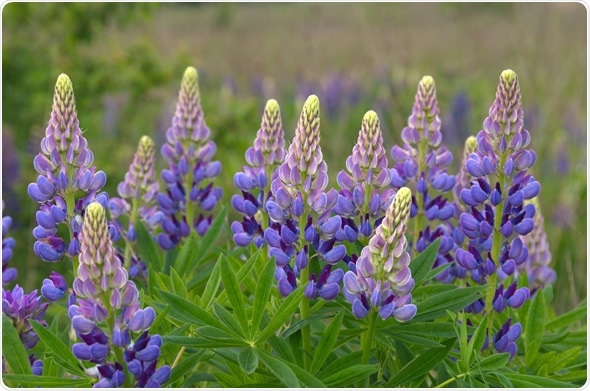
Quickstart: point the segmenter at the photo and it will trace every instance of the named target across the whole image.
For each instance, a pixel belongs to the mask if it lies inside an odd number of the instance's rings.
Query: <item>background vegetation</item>
[[[107,191],[114,196],[142,133],[152,135],[160,145],[170,121],[182,73],[189,64],[199,69],[203,110],[218,148],[217,157],[224,164],[221,178],[226,206],[234,190],[232,176],[244,163],[243,154],[254,138],[266,99],[275,97],[281,105],[287,140],[291,139],[303,100],[312,92],[318,95],[322,104],[322,147],[332,175],[342,169],[356,138],[363,112],[373,108],[380,115],[387,149],[400,141],[400,133],[410,112],[417,83],[425,73],[435,77],[442,114],[444,142],[456,153],[453,173],[457,172],[464,138],[478,132],[492,102],[499,73],[509,67],[519,74],[527,124],[539,159],[532,171],[542,184],[541,203],[558,279],[554,287],[557,314],[572,308],[586,296],[587,246],[587,154],[586,8],[579,3],[377,4],[225,4],[11,3],[3,7],[2,138],[2,197],[6,204],[4,212],[15,219],[10,233],[18,242],[11,264],[19,270],[18,282],[28,290],[37,288],[55,265],[43,264],[32,252],[35,203],[26,196],[26,186],[37,177],[31,165],[48,120],[54,83],[59,73],[67,73],[73,80],[79,117],[98,167],[108,174]]]

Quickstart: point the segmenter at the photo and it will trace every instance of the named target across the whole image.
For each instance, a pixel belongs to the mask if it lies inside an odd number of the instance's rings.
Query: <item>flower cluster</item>
[[[75,106],[73,87],[68,75],[62,74],[57,79],[51,115],[44,137],[41,142],[41,152],[35,157],[33,165],[39,175],[35,183],[28,185],[28,195],[40,204],[40,209],[36,215],[38,226],[32,231],[35,238],[34,251],[43,261],[56,262],[65,256],[74,257],[79,253],[79,238],[83,209],[94,200],[106,206],[107,200],[107,193],[98,193],[107,181],[104,171],[97,171],[93,165],[93,155],[89,148],[80,128]],[[70,238],[64,238],[57,233],[59,224],[65,224],[70,229]]]
[[[11,319],[14,326],[22,341],[24,346],[28,349],[33,348],[39,340],[39,338],[30,325],[29,320],[34,320],[42,324],[47,325],[43,319],[49,303],[45,302],[41,303],[41,297],[36,289],[25,295],[23,288],[16,284],[12,290],[8,290],[2,289],[2,312]]]
[[[285,144],[279,104],[275,99],[269,99],[266,104],[262,118],[261,125],[253,145],[246,152],[245,156],[248,166],[244,166],[244,171],[234,174],[234,184],[241,191],[241,195],[233,195],[231,202],[236,211],[243,215],[242,222],[234,221],[231,226],[234,242],[240,246],[246,246],[250,243],[254,243],[256,247],[260,247],[265,243],[264,236],[264,230],[269,226],[269,219],[266,207],[267,200],[271,197],[270,184],[277,176],[276,170],[285,157]]]
[[[131,340],[131,333],[143,333],[149,329],[155,318],[155,311],[150,307],[140,308],[139,293],[134,283],[128,279],[128,273],[115,253],[110,236],[104,208],[98,203],[92,203],[87,208],[81,235],[80,261],[73,287],[77,303],[69,306],[68,313],[77,336],[83,341],[72,346],[72,351],[77,358],[90,361],[97,364],[97,373],[92,372],[99,377],[99,385],[107,386],[130,385],[131,379],[125,379],[125,373],[134,358],[124,360],[134,355],[123,355],[124,350],[134,349]],[[146,362],[155,367],[159,354],[159,344],[155,353],[146,356]],[[137,386],[141,376],[135,376]]]
[[[12,224],[12,218],[9,216],[4,216],[3,214],[2,219],[2,285],[8,285],[16,279],[17,275],[17,269],[10,267],[8,267],[8,263],[13,255],[13,251],[15,244],[14,238],[7,236],[9,230]],[[2,209],[4,212],[4,202],[2,202]]]
[[[382,319],[393,317],[400,321],[406,321],[411,319],[415,316],[417,308],[411,301],[411,292],[414,286],[414,281],[409,268],[410,256],[407,250],[407,242],[405,236],[410,212],[412,195],[410,189],[403,186],[396,194],[388,209],[384,219],[377,229],[375,234],[370,240],[368,246],[364,247],[355,266],[344,275],[344,295],[352,305],[353,315],[357,318],[364,318],[372,309],[377,310]]]
[[[341,240],[345,239],[352,242],[356,241],[359,236],[366,241],[371,237],[375,229],[381,221],[396,191],[390,185],[392,174],[389,168],[378,117],[374,111],[368,111],[363,118],[356,145],[353,147],[352,154],[346,159],[346,171],[340,171],[337,176],[337,181],[341,189],[336,204],[333,209],[335,213],[341,216],[343,223],[343,238],[337,238]]]
[[[327,164],[323,159],[320,143],[320,102],[316,95],[310,95],[306,101],[299,119],[295,134],[284,161],[278,169],[278,175],[271,183],[272,198],[266,204],[271,223],[264,233],[264,238],[270,247],[269,254],[275,258],[278,269],[276,275],[279,280],[279,292],[286,297],[297,285],[297,275],[303,283],[312,285],[305,292],[308,298],[322,297],[326,299],[332,299],[338,294],[341,275],[330,273],[331,269],[326,267],[317,275],[309,273],[310,261],[315,258],[332,266],[345,257],[346,251],[345,245],[336,245],[336,232],[341,229],[341,216],[331,216],[332,207],[336,204],[338,193],[333,189],[325,193],[328,182]]]
[[[212,180],[221,172],[221,163],[211,160],[216,151],[216,145],[210,138],[210,131],[205,122],[200,103],[197,69],[190,67],[184,72],[177,104],[171,127],[166,132],[166,142],[161,149],[161,154],[169,167],[160,173],[166,186],[166,191],[158,195],[158,204],[163,213],[162,226],[163,231],[156,237],[159,244],[165,251],[173,248],[194,230],[200,235],[204,235],[212,221],[211,212],[222,196],[222,189],[214,186]]]
[[[129,262],[129,272],[131,277],[145,277],[146,271],[146,265],[139,258],[132,245],[136,238],[134,224],[138,218],[145,224],[148,229],[155,229],[162,220],[162,212],[158,210],[157,199],[159,184],[156,179],[155,166],[155,143],[149,136],[142,136],[139,142],[136,153],[123,181],[119,183],[117,190],[120,197],[114,197],[110,199],[108,204],[110,215],[118,231],[116,236],[122,236],[125,241],[125,248],[124,253],[120,254],[126,262]],[[120,220],[123,216],[127,217],[128,223],[126,228]]]
[[[411,115],[408,119],[408,125],[400,132],[404,143],[403,148],[395,144],[391,150],[391,155],[395,163],[392,172],[391,185],[396,189],[411,184],[415,186],[416,196],[412,201],[411,217],[414,218],[414,229],[412,233],[412,247],[418,252],[423,251],[429,244],[440,238],[440,246],[434,266],[436,267],[453,262],[452,250],[456,247],[455,229],[449,221],[456,214],[455,205],[447,199],[445,194],[455,187],[456,180],[453,175],[449,175],[447,171],[453,160],[452,154],[442,143],[441,123],[434,79],[430,76],[424,76],[419,82]],[[438,280],[449,282],[463,273],[453,265],[436,276]],[[429,224],[439,221],[435,226]],[[439,194],[434,196],[433,191]]]
[[[549,265],[551,258],[551,254],[547,237],[544,227],[544,219],[541,213],[537,197],[525,202],[533,204],[535,208],[534,223],[534,228],[528,235],[520,237],[528,250],[528,256],[525,262],[519,264],[519,272],[527,273],[530,287],[534,290],[541,288],[554,283],[556,279],[556,273]]]

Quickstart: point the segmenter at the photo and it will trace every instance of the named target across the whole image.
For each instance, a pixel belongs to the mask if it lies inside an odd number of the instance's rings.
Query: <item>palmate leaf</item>
[[[21,341],[19,336],[10,319],[3,312],[2,317],[2,354],[5,359],[5,362],[8,369],[12,374],[17,374],[28,375],[32,374],[31,365],[29,361],[28,355]]]
[[[300,286],[290,294],[287,298],[283,300],[279,308],[270,321],[256,339],[256,345],[264,341],[270,337],[275,332],[284,325],[287,319],[292,316],[299,304],[304,291],[304,286]]]
[[[170,307],[169,315],[173,318],[190,324],[201,325],[208,325],[228,331],[225,325],[198,306],[178,296],[171,293],[159,290],[161,296]]]
[[[150,271],[154,271],[158,272],[163,270],[162,252],[161,251],[140,219],[139,218],[134,222],[134,227],[136,232],[139,256],[141,257],[142,261],[146,263]]]
[[[409,267],[416,286],[420,285],[427,275],[432,268],[436,258],[440,243],[440,239],[437,239],[432,243],[423,251],[414,258],[410,263]]]
[[[583,300],[577,307],[572,310],[557,317],[548,322],[545,326],[546,330],[556,330],[562,328],[568,327],[578,321],[586,318],[587,312],[587,301]]]
[[[510,353],[499,353],[485,358],[473,367],[483,371],[492,371],[500,369],[505,367],[508,362],[510,358]]]
[[[417,314],[414,318],[414,321],[423,321],[436,319],[446,314],[446,311],[456,311],[464,308],[475,301],[479,297],[480,293],[486,286],[476,286],[474,287],[458,288],[443,292],[429,297],[421,302],[417,303]]]
[[[259,359],[254,348],[249,347],[242,350],[238,355],[238,362],[241,368],[249,375],[255,371],[258,366]]]
[[[84,371],[80,366],[78,359],[73,354],[70,348],[60,340],[61,339],[39,323],[33,320],[29,320],[31,325],[45,346],[45,354],[51,356],[58,365],[62,367],[70,373],[82,377],[87,377]]]
[[[387,387],[398,387],[407,384],[407,383],[424,375],[437,366],[443,359],[447,357],[448,353],[456,340],[455,338],[450,338],[443,342],[444,348],[434,348],[427,351],[416,357],[406,365],[387,383]]]
[[[504,373],[504,376],[510,380],[515,387],[521,387],[534,388],[538,387],[545,388],[571,388],[574,386],[572,384],[556,380],[550,378],[531,375],[516,373]]]
[[[207,350],[202,350],[196,353],[184,358],[172,369],[171,374],[167,382],[167,384],[171,385],[185,376],[191,373],[192,369],[199,363],[205,354]]]
[[[45,387],[68,388],[75,388],[88,387],[91,385],[92,379],[88,378],[78,379],[72,379],[61,377],[54,377],[30,375],[3,374],[1,379],[9,384],[13,384],[15,388],[17,386],[28,388]]]
[[[379,366],[375,364],[373,365],[354,365],[332,374],[326,377],[323,381],[328,387],[342,387],[351,386],[355,383],[362,379],[366,379],[366,378],[379,370]]]
[[[316,347],[310,369],[310,373],[316,373],[321,367],[327,359],[336,344],[344,315],[344,311],[340,311],[324,331]]]
[[[256,351],[260,359],[265,365],[285,386],[298,388],[300,385],[296,375],[286,363],[263,350],[257,348]]]
[[[248,317],[246,313],[243,295],[240,289],[240,285],[233,270],[232,269],[226,257],[222,257],[220,261],[221,265],[220,273],[224,289],[232,306],[233,311],[242,331],[240,334],[245,336],[249,333],[248,321]]]
[[[275,263],[273,260],[266,263],[266,264],[259,278],[254,297],[254,301],[252,311],[251,331],[250,336],[252,339],[259,331],[259,326],[261,321],[267,304],[268,304],[270,296],[272,292],[274,279]]]
[[[538,355],[541,344],[545,326],[545,316],[546,312],[545,297],[542,293],[542,291],[538,291],[531,303],[527,316],[527,321],[525,325],[524,332],[525,360],[527,367],[531,365]]]

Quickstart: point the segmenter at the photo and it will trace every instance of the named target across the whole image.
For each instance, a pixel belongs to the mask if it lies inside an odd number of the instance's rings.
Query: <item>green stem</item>
[[[467,376],[466,372],[462,374],[460,374],[455,377],[453,377],[436,386],[435,388],[442,388],[449,384],[450,384],[454,381],[459,378],[463,378]]]
[[[132,209],[130,217],[130,225],[136,226],[135,225],[138,214],[139,201],[137,198],[133,198],[132,205]],[[128,262],[130,262],[126,264],[130,265],[131,259],[130,261],[132,250],[132,244],[125,237],[125,245],[124,260]]]
[[[423,208],[424,204],[424,194],[420,192],[416,192],[417,202],[417,214],[414,220],[414,230],[412,238],[412,248],[414,255],[417,255],[416,244],[418,240],[420,232],[425,226],[424,212]],[[418,163],[418,175],[419,175],[426,170],[425,157],[428,140],[421,139],[418,144],[418,155],[417,159]],[[423,129],[419,129],[420,132],[423,132]]]
[[[73,240],[74,236],[71,226],[69,222],[74,215],[75,205],[75,192],[68,188],[65,193],[65,197],[66,205],[68,216],[68,220],[66,223],[70,234],[70,242]],[[77,276],[77,271],[79,264],[78,256],[77,255],[72,258],[73,275],[75,279],[76,274]]]
[[[364,333],[361,339],[361,347],[362,351],[361,364],[366,365],[369,361],[372,344],[375,332],[375,328],[378,312],[372,307],[368,315],[368,324],[367,329]]]

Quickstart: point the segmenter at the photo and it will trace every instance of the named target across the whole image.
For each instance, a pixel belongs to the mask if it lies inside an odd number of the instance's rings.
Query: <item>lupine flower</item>
[[[483,125],[483,130],[477,134],[478,150],[470,154],[465,165],[468,174],[473,178],[469,186],[460,191],[460,199],[466,206],[467,212],[461,214],[459,220],[463,232],[469,240],[469,252],[456,251],[457,262],[466,266],[473,263],[470,254],[477,260],[479,251],[484,254],[476,263],[481,264],[481,258],[486,258],[487,267],[479,268],[474,279],[478,282],[486,282],[488,276],[497,271],[501,280],[514,273],[518,266],[525,262],[528,252],[521,237],[531,232],[534,227],[535,206],[524,202],[538,195],[540,186],[533,176],[527,173],[527,169],[533,165],[536,159],[535,151],[527,148],[530,142],[530,134],[523,126],[523,113],[517,75],[511,70],[506,70],[501,74],[495,100]],[[501,235],[503,244],[498,248],[492,248],[493,235]]]
[[[416,306],[411,303],[411,293],[414,283],[409,266],[410,261],[405,234],[410,212],[412,195],[410,189],[403,186],[397,193],[389,207],[383,221],[377,229],[375,234],[370,240],[368,246],[364,247],[356,263],[355,271],[347,271],[344,277],[344,292],[347,299],[352,305],[353,315],[357,318],[363,318],[373,309],[377,311],[382,319],[386,319],[392,316],[400,321],[406,321],[412,319],[416,313]]]
[[[211,160],[216,151],[216,145],[210,138],[210,131],[205,122],[200,103],[197,69],[190,67],[184,72],[175,113],[171,125],[166,134],[167,142],[162,146],[161,153],[170,168],[162,170],[162,176],[167,188],[165,192],[158,195],[158,203],[164,215],[162,222],[163,232],[156,237],[161,247],[168,250],[175,246],[192,231],[196,231],[199,235],[204,235],[212,222],[212,211],[222,196],[222,189],[214,186],[212,180],[221,172],[221,163]]]
[[[358,138],[351,155],[346,159],[346,171],[338,172],[337,181],[341,189],[339,193],[338,200],[334,208],[334,212],[342,217],[344,228],[341,232],[344,237],[338,237],[339,240],[355,241],[360,233],[361,237],[367,238],[371,237],[376,227],[383,217],[395,193],[390,184],[392,175],[389,169],[378,117],[374,111],[368,111],[364,116]]]
[[[468,159],[471,154],[477,152],[477,140],[475,136],[470,136],[465,140],[463,156],[459,172],[456,176],[456,182],[453,191],[455,198],[456,202],[455,206],[456,210],[460,210],[463,211],[464,207],[460,199],[460,194],[463,189],[470,187],[470,183],[472,178],[467,171],[466,164]]]
[[[446,198],[445,194],[455,186],[455,177],[446,173],[453,160],[452,154],[442,143],[441,123],[434,79],[430,76],[424,76],[419,82],[414,104],[406,127],[402,131],[401,136],[404,143],[403,147],[396,145],[391,149],[391,155],[395,163],[392,172],[391,184],[395,189],[412,184],[415,188],[416,194],[412,201],[411,217],[414,218],[414,229],[412,233],[412,246],[417,252],[421,252],[431,243],[440,237],[441,243],[434,267],[453,262],[452,251],[455,247],[454,228],[448,220],[455,215],[455,205]],[[453,271],[457,268],[448,268],[437,276],[438,280],[449,282],[458,275]],[[435,198],[433,192],[440,193]],[[431,227],[436,221],[440,222]]]
[[[534,227],[530,234],[520,237],[528,251],[528,256],[525,262],[521,263],[518,270],[527,274],[529,281],[529,285],[532,289],[541,288],[554,283],[556,279],[556,273],[549,265],[551,258],[551,254],[547,237],[544,227],[544,219],[541,213],[539,204],[537,198],[532,199],[525,202],[530,203],[534,205],[536,211],[534,217]]]
[[[150,307],[140,308],[138,291],[134,283],[128,279],[128,273],[116,255],[110,236],[104,208],[98,203],[92,203],[87,208],[81,235],[80,262],[77,275],[73,285],[77,303],[69,306],[68,313],[77,336],[83,341],[72,346],[72,351],[77,358],[90,361],[97,364],[99,381],[95,386],[116,386],[126,382],[123,367],[128,362],[113,361],[114,351],[130,347],[132,333],[144,333],[150,328],[155,318],[155,311]],[[156,354],[149,357],[155,367],[160,350]],[[136,377],[137,386],[141,380]]]
[[[126,243],[124,252],[119,251],[119,255],[129,262],[130,277],[145,277],[146,267],[145,263],[140,260],[132,245],[136,238],[134,225],[136,219],[140,218],[147,228],[153,230],[160,224],[163,214],[158,208],[157,199],[159,184],[156,179],[155,168],[155,143],[149,136],[142,136],[132,162],[122,182],[117,187],[119,197],[110,198],[108,205],[111,216],[114,220],[115,227],[119,231],[117,236],[124,237]],[[128,227],[124,226],[120,220],[124,215],[128,221]]]
[[[231,201],[234,209],[244,216],[242,222],[234,221],[231,226],[235,243],[240,246],[246,246],[252,242],[259,248],[265,243],[264,236],[264,229],[268,227],[269,223],[268,213],[266,211],[266,203],[270,196],[270,184],[277,176],[276,169],[282,162],[285,156],[284,141],[284,132],[281,119],[280,108],[276,100],[270,99],[266,104],[262,118],[261,126],[257,133],[253,146],[248,149],[245,155],[248,166],[244,166],[244,171],[234,174],[234,183],[243,195],[234,195]]]
[[[459,91],[454,94],[451,100],[450,110],[444,118],[442,122],[441,129],[447,138],[447,142],[453,143],[457,143],[467,136],[469,133],[469,117],[471,108],[471,104],[469,97],[465,91]]]
[[[51,302],[56,301],[60,299],[64,296],[68,289],[65,277],[54,271],[52,271],[49,277],[43,280],[43,285],[41,289],[41,292],[44,298]]]
[[[15,244],[15,242],[13,238],[7,236],[9,230],[12,224],[12,218],[9,216],[2,216],[2,285],[8,285],[16,279],[17,275],[17,270],[14,268],[8,267],[8,263],[13,255],[13,251]],[[2,209],[4,212],[4,200],[2,203]]]
[[[344,245],[336,245],[335,234],[341,227],[341,217],[331,215],[331,210],[337,200],[337,192],[333,189],[327,192],[324,191],[328,184],[327,164],[323,159],[320,143],[319,125],[320,121],[319,99],[314,95],[310,95],[305,103],[295,133],[293,141],[290,145],[283,164],[278,169],[278,176],[272,181],[271,189],[274,199],[268,200],[266,204],[271,223],[264,233],[264,238],[269,246],[269,254],[274,257],[278,268],[276,275],[279,279],[279,291],[284,296],[288,295],[297,284],[296,278],[315,258],[333,266],[347,255]],[[314,285],[322,285],[324,281],[328,283],[339,283],[337,276],[331,278],[330,269],[324,269],[321,280],[311,280]],[[308,298],[321,297],[323,290],[312,287],[305,291]]]
[[[10,318],[25,347],[29,349],[33,348],[39,340],[39,338],[30,325],[29,320],[34,320],[46,326],[44,318],[45,313],[49,303],[45,302],[41,303],[41,297],[36,289],[25,295],[23,288],[16,284],[12,290],[8,290],[2,289],[2,312]]]
[[[504,324],[497,334],[494,337],[494,347],[497,352],[506,352],[510,353],[510,360],[514,357],[517,351],[517,347],[516,342],[520,336],[522,332],[522,327],[520,323],[511,324],[512,319],[510,317]]]
[[[40,209],[36,215],[38,225],[32,232],[37,240],[34,245],[34,251],[43,261],[56,262],[65,256],[74,257],[79,253],[79,242],[78,237],[84,208],[94,200],[106,206],[107,200],[107,193],[98,193],[105,184],[107,175],[102,171],[98,171],[92,166],[93,156],[82,133],[77,116],[72,83],[67,75],[61,74],[57,79],[51,115],[44,137],[41,142],[41,152],[35,158],[33,164],[39,175],[36,181],[28,186],[28,195],[40,204]],[[69,227],[70,237],[65,239],[58,234],[58,227],[61,223]],[[80,192],[84,195],[78,199]]]

